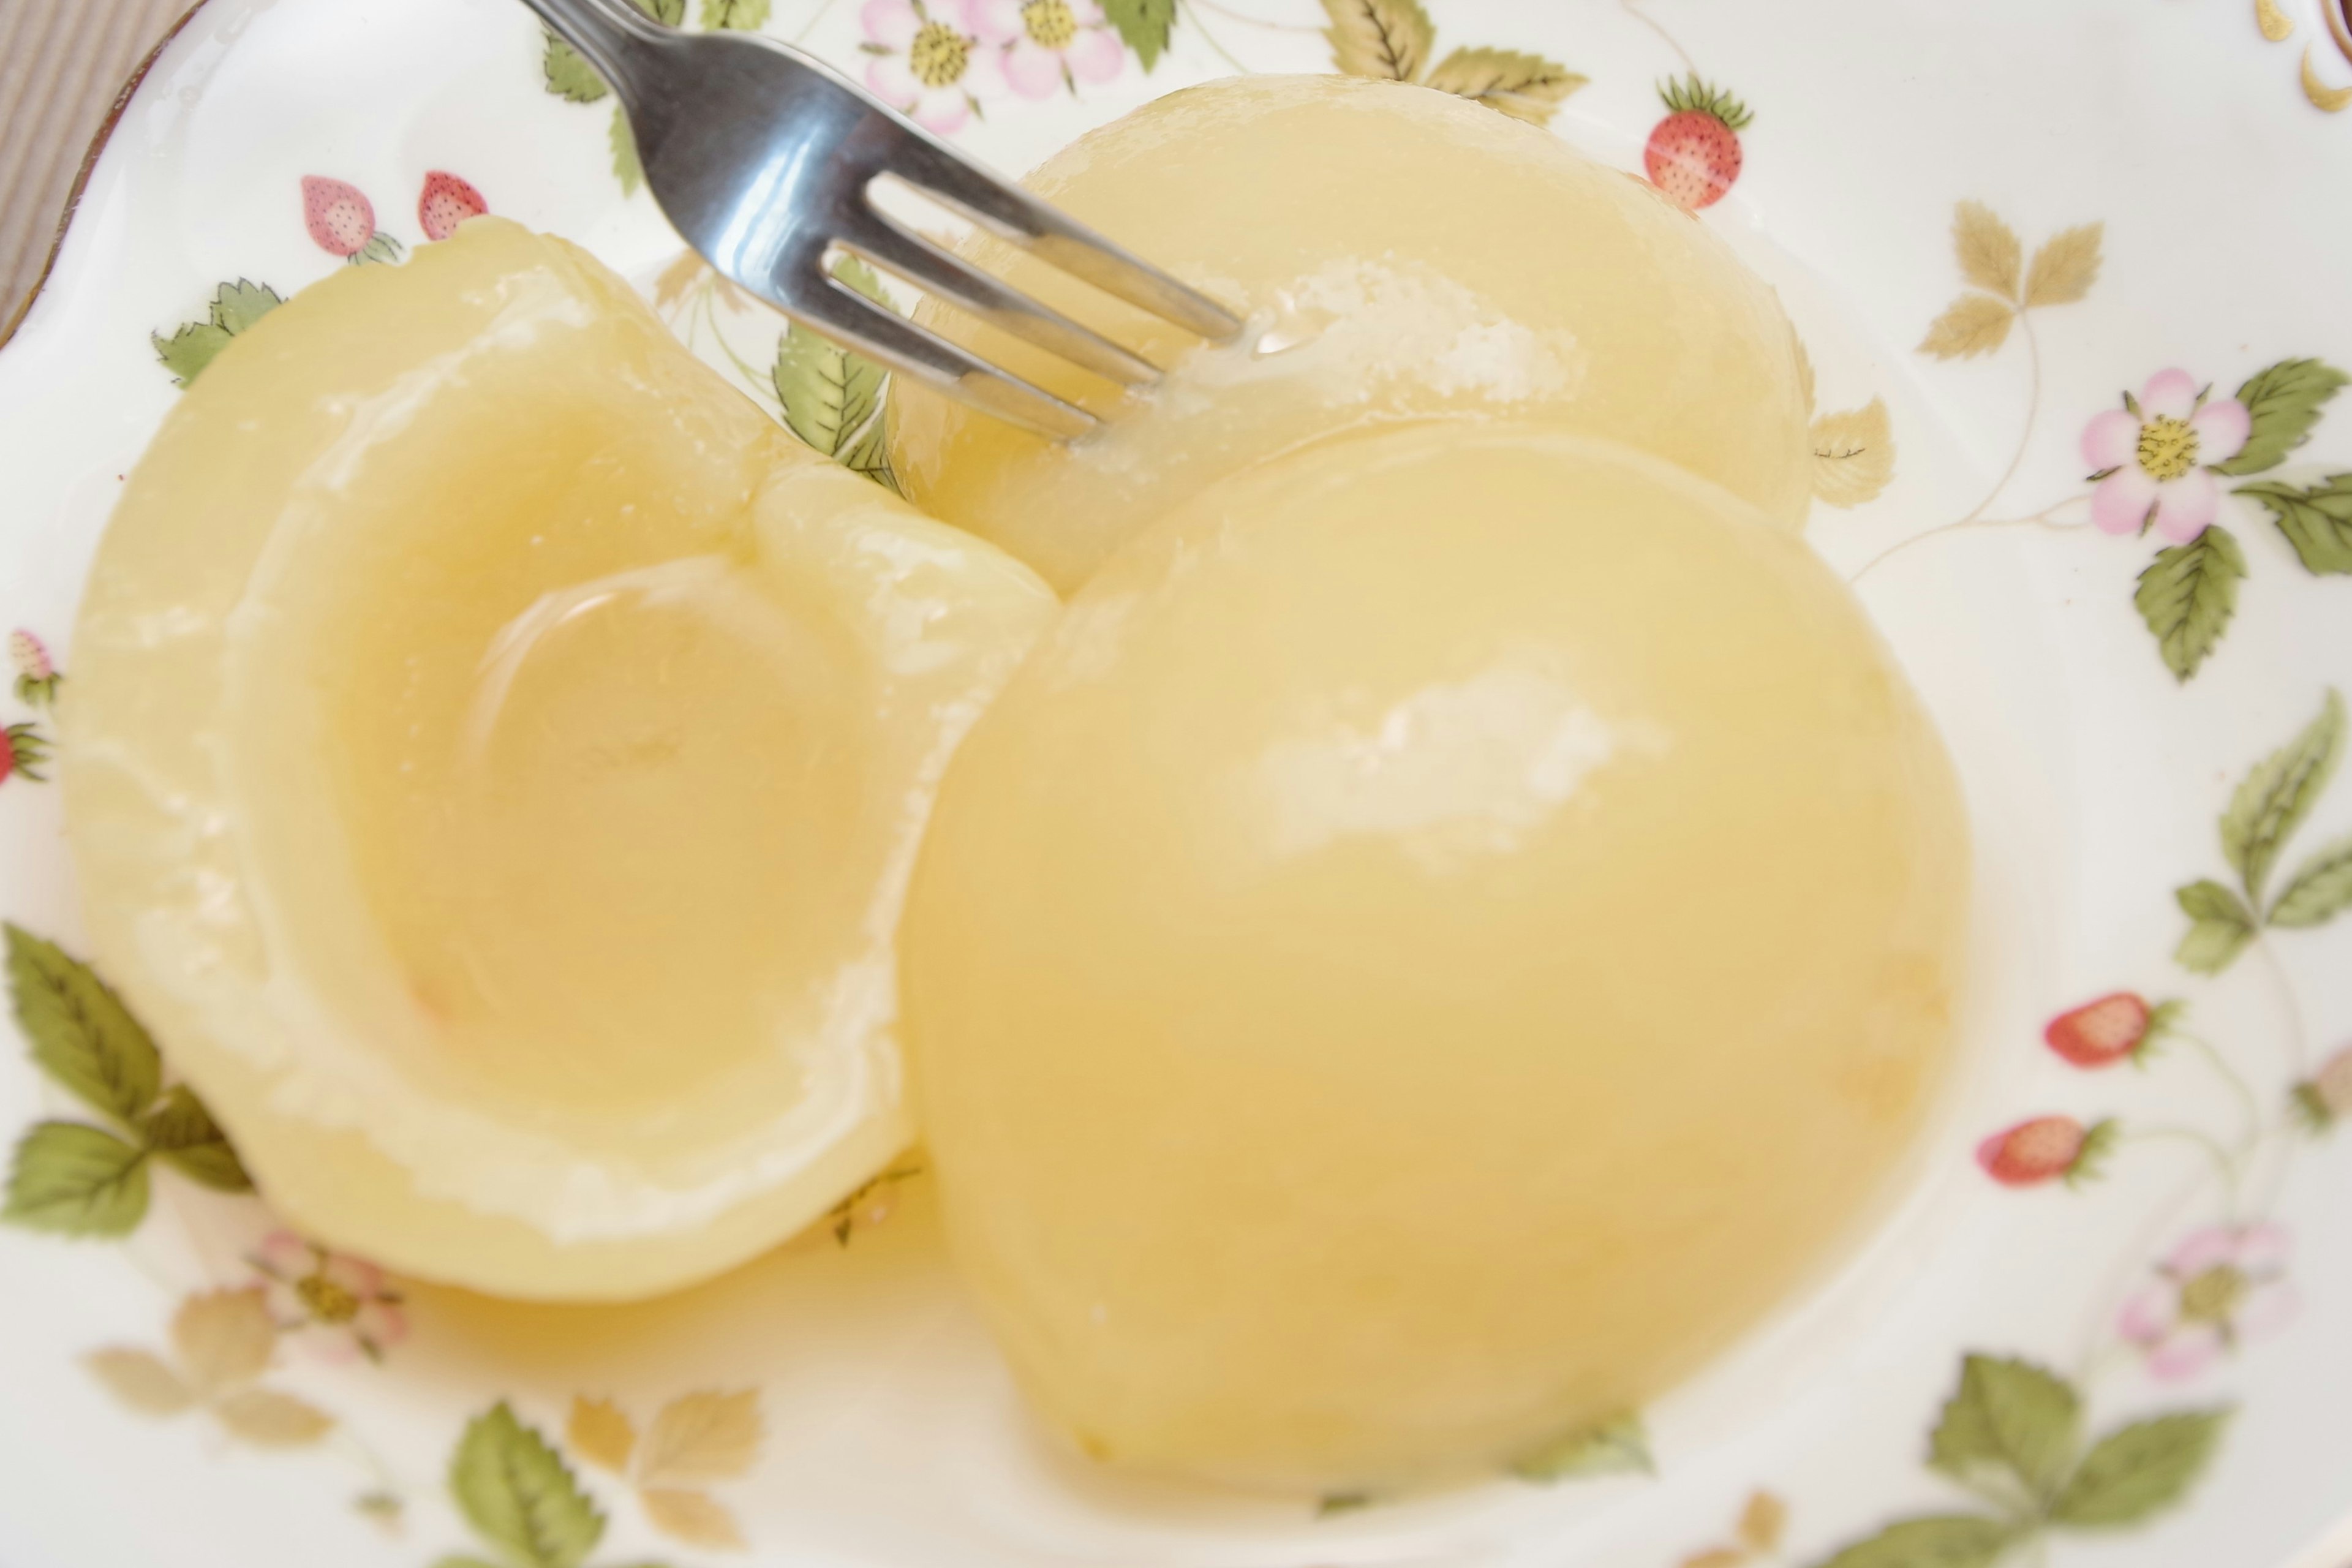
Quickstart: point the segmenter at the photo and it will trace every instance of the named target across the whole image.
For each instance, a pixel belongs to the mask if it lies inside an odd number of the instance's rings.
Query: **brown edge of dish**
[[[208,0],[194,0],[142,60],[119,90],[84,154],[71,185],[41,270],[0,331],[0,349],[10,343],[47,284],[54,270],[68,230],[95,167],[123,115],[156,62]]]

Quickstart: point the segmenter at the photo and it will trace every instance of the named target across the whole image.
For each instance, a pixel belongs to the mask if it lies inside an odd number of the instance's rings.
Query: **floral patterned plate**
[[[580,239],[644,284],[683,338],[816,447],[888,483],[877,374],[767,315],[693,264],[649,205],[603,86],[509,0],[208,0],[164,49],[113,128],[44,293],[0,361],[0,616],[15,673],[0,752],[0,903],[16,1036],[0,1058],[0,1557],[13,1568],[315,1564],[518,1568],[714,1564],[1288,1568],[1344,1564],[1874,1568],[2344,1568],[2352,1544],[2352,780],[2339,777],[2352,667],[2352,327],[2337,266],[2352,238],[2352,23],[2339,0],[1983,0],[1973,7],[1776,0],[637,0],[666,20],[803,39],[940,131],[1014,169],[1154,94],[1224,71],[1306,69],[1408,78],[1549,128],[1688,206],[1780,287],[1817,374],[1815,545],[1855,582],[1952,738],[1978,823],[1980,906],[1968,1070],[1902,1191],[1844,1266],[1687,1388],[1553,1445],[1486,1484],[1433,1495],[1235,1499],[1097,1472],[1031,1429],[943,1262],[919,1157],[851,1198],[822,1229],[706,1288],[633,1308],[529,1309],[394,1279],[275,1225],[221,1131],[84,956],[50,771],[79,581],[122,476],[184,384],[283,295],[343,264],[389,265],[486,208]]]

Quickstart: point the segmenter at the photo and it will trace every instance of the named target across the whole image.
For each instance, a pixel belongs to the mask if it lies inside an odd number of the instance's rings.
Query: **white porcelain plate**
[[[1155,94],[1233,69],[1402,72],[1533,120],[1683,199],[1780,286],[1818,367],[1816,547],[1857,584],[1952,740],[1978,824],[1981,895],[1968,1071],[1899,1198],[1841,1269],[1693,1384],[1553,1454],[1544,1471],[1428,1497],[1225,1498],[1097,1472],[1031,1428],[943,1261],[921,1173],[865,1192],[825,1228],[711,1286],[632,1309],[526,1309],[401,1281],[279,1232],[219,1145],[166,1148],[141,1032],[87,973],[47,752],[82,575],[123,475],[190,375],[272,300],[357,258],[388,263],[481,206],[580,240],[641,282],[695,348],[780,415],[775,320],[710,286],[613,155],[614,109],[511,0],[209,0],[163,53],[112,131],[45,292],[0,360],[0,618],[16,668],[0,790],[0,900],[21,1046],[0,1054],[0,1130],[14,1145],[0,1243],[0,1560],[13,1568],[720,1564],[1295,1568],[1334,1565],[2341,1568],[2352,1546],[2352,809],[2341,692],[2352,687],[2352,365],[2351,28],[2338,0],[1982,0],[1971,6],[1812,0],[697,0],[688,25],[755,26],[808,43],[1011,170]]]

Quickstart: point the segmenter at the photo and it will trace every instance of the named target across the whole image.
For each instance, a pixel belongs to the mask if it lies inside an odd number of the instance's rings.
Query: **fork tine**
[[[886,171],[1004,238],[1030,249],[1054,266],[1117,297],[1211,341],[1224,341],[1239,332],[1243,323],[1223,306],[948,147],[919,132],[910,136]]]
[[[781,280],[770,297],[803,325],[956,398],[1043,435],[1068,440],[1088,434],[1097,423],[1092,415],[1006,373],[818,271],[813,287]]]
[[[1158,368],[1130,352],[1041,304],[904,227],[878,211],[868,210],[872,220],[839,236],[838,242],[887,271],[996,327],[1106,378],[1129,385],[1147,384],[1159,379]]]

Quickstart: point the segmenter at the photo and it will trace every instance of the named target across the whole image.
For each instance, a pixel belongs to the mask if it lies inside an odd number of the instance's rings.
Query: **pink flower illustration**
[[[2265,1224],[2239,1227],[2214,1226],[2199,1230],[2184,1240],[2155,1271],[2158,1279],[2125,1305],[2118,1317],[2118,1333],[2144,1352],[2150,1373],[2167,1381],[2192,1377],[2244,1338],[2256,1337],[2279,1328],[2294,1314],[2296,1294],[2284,1277],[2290,1240],[2283,1227]]]
[[[1126,49],[1096,0],[971,0],[971,16],[981,38],[1003,47],[1003,70],[1013,90],[1028,99],[1044,100],[1082,82],[1094,86],[1114,79],[1124,69]]]
[[[981,37],[969,0],[866,0],[859,14],[868,41],[860,47],[874,58],[866,69],[866,84],[877,95],[933,132],[950,133],[965,126],[980,100],[1000,95],[1005,87],[1000,47]]]
[[[282,1332],[296,1336],[327,1360],[348,1361],[360,1354],[379,1362],[386,1350],[407,1336],[407,1325],[398,1292],[390,1288],[381,1268],[366,1260],[332,1252],[282,1229],[268,1236],[248,1261],[267,1279],[269,1308]]]
[[[2141,532],[2152,524],[2165,538],[2182,543],[2197,538],[2216,519],[2221,489],[2210,468],[2237,455],[2252,431],[2249,411],[2234,398],[2211,398],[2187,372],[2174,367],[2151,376],[2137,399],[2126,393],[2123,408],[2097,414],[2084,428],[2080,449],[2095,471],[2091,518],[2102,531],[2117,535]]]

